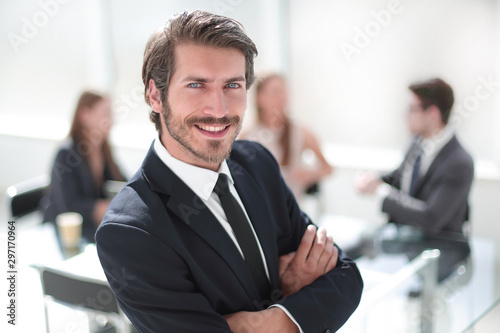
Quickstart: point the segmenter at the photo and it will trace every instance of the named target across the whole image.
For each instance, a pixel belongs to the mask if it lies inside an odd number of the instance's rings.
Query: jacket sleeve
[[[404,158],[402,162],[399,166],[398,168],[391,172],[381,175],[381,180],[395,188],[400,189],[401,187],[401,182],[402,174],[404,170],[406,164],[409,158],[411,153],[415,147],[417,143],[417,139],[414,139],[408,150],[405,154]]]
[[[146,231],[134,226],[120,223],[106,222],[100,226],[96,235],[96,240],[99,257],[108,280],[121,308],[139,332],[214,332],[221,333],[230,331],[226,321],[222,316],[214,311],[205,297],[199,291],[189,272],[186,264],[178,254],[169,246]]]
[[[432,234],[442,229],[459,207],[467,202],[467,198],[473,177],[473,164],[464,162],[450,166],[443,166],[442,169],[447,171],[441,173],[432,179],[436,180],[430,190],[430,195],[426,200],[422,200],[415,198],[394,188],[389,195],[383,200],[382,211],[387,213],[394,219],[399,222],[409,225],[418,226],[424,229],[427,233]]]
[[[335,332],[343,325],[355,310],[359,304],[363,287],[362,278],[356,265],[340,248],[336,268],[321,276],[312,283],[306,286],[297,292],[277,302],[286,308],[297,322],[303,331],[309,333],[330,331]],[[280,249],[280,255],[293,251],[296,251],[308,225],[312,223],[308,216],[301,211],[292,193],[281,177],[277,176],[281,181],[281,190],[284,195],[285,205],[291,230],[291,236],[287,242],[287,246]],[[271,158],[275,162],[266,169],[278,169],[276,162]]]
[[[399,168],[391,172],[381,175],[380,178],[382,181],[396,188],[400,188],[400,183],[401,175],[403,168],[404,164],[401,164]]]
[[[347,257],[345,253],[339,248],[339,255],[336,267],[334,269],[315,280],[312,284],[306,286],[297,292],[284,299],[280,302],[291,314],[298,323],[304,332],[324,332],[328,330],[335,332],[344,324],[355,310],[359,304],[363,287],[363,280],[355,263]],[[297,248],[308,224],[309,220],[303,213],[298,213],[292,212],[292,216],[297,215],[302,215],[301,219],[295,221],[295,226],[298,237],[296,238],[299,242],[295,246],[295,250]],[[293,208],[294,212],[298,207]]]

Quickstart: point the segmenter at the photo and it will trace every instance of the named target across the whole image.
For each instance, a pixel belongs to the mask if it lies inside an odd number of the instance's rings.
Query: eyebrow
[[[213,82],[213,80],[210,80],[206,78],[193,76],[188,76],[181,80],[183,81],[180,82],[195,81],[195,82],[208,83]],[[245,77],[243,76],[239,76],[231,78],[225,80],[225,83],[237,82],[242,81],[246,81]]]

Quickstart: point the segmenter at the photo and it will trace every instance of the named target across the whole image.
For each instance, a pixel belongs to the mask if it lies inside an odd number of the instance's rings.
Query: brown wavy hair
[[[144,54],[142,73],[142,77],[145,87],[144,94],[146,102],[150,105],[149,94],[149,82],[152,78],[156,87],[160,92],[163,105],[167,99],[167,92],[171,78],[175,70],[175,46],[181,43],[191,43],[219,48],[237,48],[244,54],[246,61],[245,70],[246,88],[249,89],[255,79],[254,70],[254,58],[258,54],[255,44],[245,33],[241,24],[233,19],[199,10],[191,12],[185,11],[168,20],[165,25],[152,34],[147,43]],[[161,129],[160,114],[151,110],[150,118],[161,136]]]

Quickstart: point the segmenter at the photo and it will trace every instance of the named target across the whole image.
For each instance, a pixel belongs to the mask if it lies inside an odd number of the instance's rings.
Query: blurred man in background
[[[399,225],[407,225],[420,229],[425,236],[437,238],[464,240],[463,227],[468,218],[469,211],[468,198],[474,174],[473,160],[457,139],[451,127],[447,126],[454,100],[453,90],[447,83],[437,78],[426,81],[414,83],[409,86],[410,94],[408,125],[410,132],[416,136],[398,169],[382,176],[372,174],[361,174],[356,181],[356,187],[362,193],[376,193],[383,198],[382,211],[389,215],[389,220]],[[469,247],[464,245],[455,258],[450,261],[458,261],[469,253]],[[448,273],[440,271],[440,280]]]

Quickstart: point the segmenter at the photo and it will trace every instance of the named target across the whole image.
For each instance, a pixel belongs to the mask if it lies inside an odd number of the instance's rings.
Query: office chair
[[[136,332],[135,330],[118,306],[116,299],[110,288],[109,284],[105,281],[77,275],[61,270],[43,266],[32,266],[39,270],[44,298],[44,304],[47,332],[49,331],[48,301],[53,301],[68,307],[78,310],[82,310],[89,315],[89,321],[91,332],[107,332],[128,333]],[[101,325],[92,319],[98,315],[103,316],[106,320],[106,325]]]
[[[41,203],[43,197],[50,184],[50,178],[46,175],[31,178],[9,187],[6,192],[7,203],[10,211],[10,217],[14,218],[18,218],[38,210],[42,208]]]

